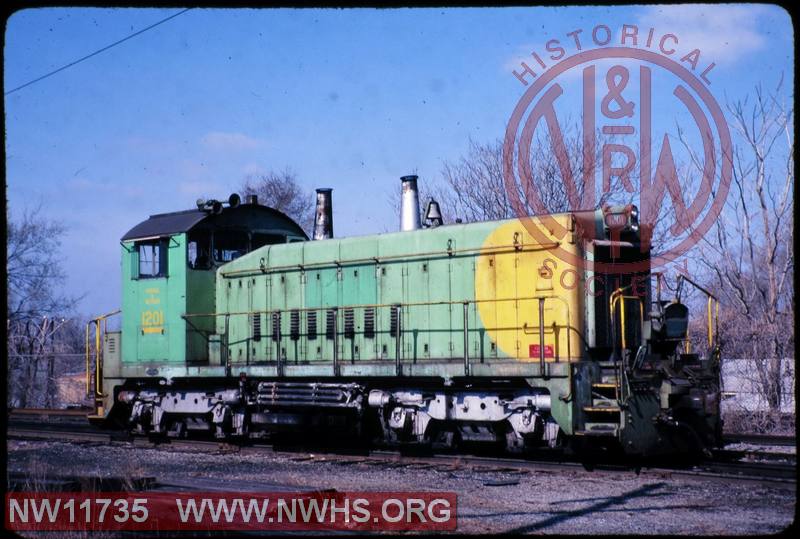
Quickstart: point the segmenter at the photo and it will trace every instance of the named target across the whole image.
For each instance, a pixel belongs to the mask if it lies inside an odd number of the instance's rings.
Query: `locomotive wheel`
[[[522,454],[525,450],[525,440],[517,436],[513,429],[507,429],[505,436],[505,448],[508,453],[515,454]]]

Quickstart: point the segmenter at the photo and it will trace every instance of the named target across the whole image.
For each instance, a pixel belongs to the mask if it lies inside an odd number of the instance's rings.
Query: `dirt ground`
[[[479,472],[467,467],[452,469],[416,469],[412,466],[385,467],[360,463],[340,464],[308,459],[285,453],[242,453],[226,454],[141,448],[125,442],[108,445],[8,440],[8,471],[45,475],[154,476],[167,490],[192,489],[247,491],[303,491],[329,489],[340,491],[439,491],[458,493],[458,533],[475,534],[496,533],[573,534],[741,535],[772,534],[784,530],[794,522],[796,507],[796,485],[681,477],[648,473],[541,469],[522,474],[508,471]]]

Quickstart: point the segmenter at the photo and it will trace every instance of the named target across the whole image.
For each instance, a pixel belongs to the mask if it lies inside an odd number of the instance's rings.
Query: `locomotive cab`
[[[217,201],[198,201],[198,209],[153,215],[130,230],[122,237],[123,312],[121,357],[118,365],[106,363],[103,372],[110,382],[116,375],[122,379],[137,376],[154,376],[163,365],[187,366],[208,364],[208,336],[214,333],[214,318],[188,318],[187,315],[215,312],[214,286],[217,268],[249,252],[266,245],[302,241],[309,239],[300,226],[281,212],[259,204],[255,196],[248,197],[248,202],[240,205],[238,196],[232,196],[227,206]]]

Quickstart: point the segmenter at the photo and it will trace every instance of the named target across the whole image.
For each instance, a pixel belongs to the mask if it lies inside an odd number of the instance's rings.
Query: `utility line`
[[[8,91],[3,95],[8,95],[58,73],[64,70],[88,59],[116,46],[143,33],[179,16],[193,8],[187,8],[134,33],[107,46],[68,64]]]

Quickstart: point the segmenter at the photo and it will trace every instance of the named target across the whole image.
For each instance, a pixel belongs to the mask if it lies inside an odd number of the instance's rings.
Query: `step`
[[[618,399],[603,398],[599,398],[595,397],[592,401],[591,405],[587,405],[587,407],[596,408],[600,408],[605,409],[617,407],[618,408]]]
[[[582,411],[591,413],[600,412],[619,413],[622,409],[618,406],[584,406]]]
[[[619,364],[619,362],[611,361],[597,361],[596,364],[602,368],[617,368]]]
[[[586,428],[573,432],[577,436],[586,436],[609,437],[616,437],[618,433],[618,426],[613,424],[606,424],[597,423],[593,424],[586,424]]]
[[[620,389],[616,383],[604,382],[599,383],[592,383],[591,387],[591,391],[593,398],[608,400],[616,400],[619,395]]]

